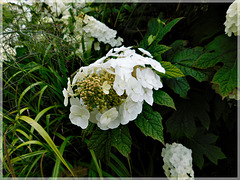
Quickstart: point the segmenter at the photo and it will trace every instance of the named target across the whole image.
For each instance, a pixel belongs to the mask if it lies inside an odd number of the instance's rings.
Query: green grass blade
[[[18,72],[11,76],[7,81],[4,86],[4,89],[6,87],[11,80],[13,78],[19,74],[23,72],[22,71],[18,71]]]
[[[27,133],[20,129],[15,129],[17,130],[15,131],[20,133],[28,139],[30,139],[29,135]]]
[[[60,158],[57,158],[55,165],[53,170],[52,177],[58,177],[59,173],[60,165],[61,160],[60,162]],[[63,153],[68,141],[71,140],[69,139],[73,137],[71,136],[70,136],[66,138],[65,139],[61,146],[59,152],[60,150],[61,155],[63,155]]]
[[[53,105],[55,106],[51,106],[44,109],[38,113],[34,120],[37,122],[39,121],[39,120],[46,112],[55,107],[59,107],[61,105]]]
[[[32,84],[25,89],[20,96],[18,102],[18,112],[20,112],[20,104],[24,95],[32,88],[37,85],[41,84],[43,82],[37,82],[33,84]]]
[[[40,150],[38,151],[37,151],[25,154],[12,159],[11,158],[11,163],[14,164],[19,161],[32,157],[37,155],[41,155],[48,152],[47,150]]]
[[[22,116],[18,119],[20,119],[26,122],[32,126],[45,140],[54,152],[56,155],[62,162],[67,168],[71,173],[74,177],[74,175],[70,168],[67,164],[65,160],[64,159],[56,146],[50,137],[44,129],[35,121],[31,118],[26,116]]]
[[[44,145],[39,141],[35,140],[31,140],[26,142],[25,142],[19,145],[13,150],[8,154],[10,155],[19,148],[23,146],[30,145],[30,144],[34,144],[42,146]]]
[[[44,92],[48,86],[49,85],[47,85],[43,87],[40,92],[38,103],[38,111],[37,112],[41,111],[40,110],[40,105],[42,97],[42,96]]]
[[[27,171],[26,177],[30,176],[29,175],[32,171],[32,169],[40,159],[42,156],[41,154],[40,156],[39,156],[34,160],[29,168],[28,173]]]
[[[40,121],[39,120],[46,112],[55,107],[58,107],[60,105],[54,105],[56,106],[51,106],[47,108],[44,109],[38,113],[34,120],[36,122]],[[33,126],[30,131],[33,135],[34,128]],[[30,139],[32,139],[32,135],[30,135]]]
[[[100,178],[103,179],[102,171],[99,164],[98,165],[97,159],[93,150],[90,149],[90,152],[92,156],[94,163],[97,169],[97,171],[99,175]]]
[[[121,176],[119,177],[125,176],[126,177],[130,177],[130,173],[129,172],[125,166],[115,155],[111,153],[110,157],[117,163],[117,169],[121,171]]]

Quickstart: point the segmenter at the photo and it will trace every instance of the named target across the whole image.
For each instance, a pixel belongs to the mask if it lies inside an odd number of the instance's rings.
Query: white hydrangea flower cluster
[[[109,28],[104,24],[101,22],[97,20],[93,17],[91,16],[85,15],[83,20],[84,24],[86,24],[83,28],[83,30],[88,37],[92,37],[97,38],[99,42],[104,42],[105,44],[109,44],[113,47],[119,46],[122,44],[123,40],[123,39],[119,37],[116,39],[115,40],[117,32],[117,31],[114,30]]]
[[[124,125],[136,119],[138,115],[142,112],[142,107],[144,100],[151,106],[153,103],[153,89],[157,90],[163,87],[160,78],[152,69],[165,74],[165,70],[160,63],[153,59],[150,53],[138,47],[139,51],[147,56],[138,55],[135,50],[130,47],[125,47],[123,46],[119,48],[114,48],[109,51],[106,56],[103,57],[86,67],[81,67],[71,82],[70,78],[68,78],[68,86],[62,91],[65,98],[64,105],[67,106],[69,97],[71,106],[69,117],[72,123],[79,126],[84,129],[88,127],[89,121],[97,124],[100,129],[104,130],[117,128],[120,124]]]
[[[236,36],[240,35],[240,0],[235,0],[229,7],[226,13],[226,20],[224,24],[225,26],[225,32],[229,37],[233,34],[232,33]]]
[[[175,143],[171,144],[166,144],[166,148],[163,148],[162,151],[161,155],[163,158],[164,163],[163,168],[167,177],[172,180],[190,180],[194,179],[194,172],[192,168],[192,158],[191,153],[192,155],[192,150],[185,147],[181,144]]]
[[[82,41],[82,37],[84,37],[84,41],[85,51],[87,51],[91,49],[94,38],[98,40],[94,44],[94,49],[96,50],[100,50],[100,46],[99,42],[103,42],[104,44],[108,44],[112,47],[117,47],[122,45],[123,39],[120,37],[116,38],[117,32],[118,31],[109,28],[103,23],[97,20],[93,17],[91,16],[86,15],[82,16],[78,16],[74,18],[76,19],[74,33],[74,37],[69,36],[69,34],[65,34],[64,38],[66,41],[77,42],[78,42],[80,47],[79,48],[77,52],[77,54],[81,56],[83,53]]]

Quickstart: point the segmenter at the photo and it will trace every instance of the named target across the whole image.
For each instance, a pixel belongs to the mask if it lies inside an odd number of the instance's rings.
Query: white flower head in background
[[[192,166],[192,150],[185,147],[181,144],[175,143],[171,144],[166,144],[166,148],[163,148],[162,151],[161,155],[163,158],[164,163],[163,168],[167,177],[172,180],[193,180],[194,178],[194,172]]]
[[[225,32],[229,37],[233,34],[232,33],[236,36],[240,35],[240,0],[235,0],[229,7],[226,13],[226,20],[224,24],[225,26]]]
[[[151,69],[165,74],[165,70],[158,61],[151,58],[152,57],[150,53],[142,49],[138,50],[149,57],[145,57],[137,54],[135,50],[130,47],[125,47],[123,46],[119,48],[114,48],[109,51],[106,56],[103,57],[86,67],[81,67],[77,73],[73,78],[72,84],[68,78],[68,87],[63,89],[64,101],[64,105],[67,106],[69,96],[71,101],[70,115],[69,117],[72,123],[79,126],[84,129],[88,126],[88,121],[95,122],[100,129],[104,130],[117,128],[120,124],[124,125],[136,119],[138,115],[142,112],[142,106],[144,101],[150,105],[153,105],[153,89],[157,90],[163,86],[159,76]]]

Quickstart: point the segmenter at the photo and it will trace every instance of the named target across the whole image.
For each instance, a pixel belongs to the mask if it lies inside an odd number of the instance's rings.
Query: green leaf
[[[237,66],[236,61],[232,67],[232,64],[228,65],[229,64],[225,64],[225,66],[220,69],[214,76],[212,82],[218,84],[219,84],[220,88],[220,92],[223,98],[232,93],[235,88],[236,86],[237,88]]]
[[[158,140],[162,143],[164,144],[163,129],[162,123],[162,119],[161,115],[157,112],[152,110],[152,109],[149,105],[145,104],[143,106],[143,110],[142,112],[134,122],[143,133],[145,136],[149,136],[153,138],[154,139]]]
[[[225,35],[221,35],[217,37],[205,47],[205,54],[204,54],[198,58],[196,62],[195,61],[194,66],[198,68],[205,69],[213,66],[220,62],[222,62],[224,65],[217,71],[212,80],[212,83],[218,84],[220,88],[220,93],[223,98],[229,95],[237,86],[237,43],[236,38],[230,38]]]
[[[107,162],[109,162],[110,158],[110,155],[112,143],[112,139],[111,132],[110,130],[106,131],[100,130],[102,129],[97,128],[94,132],[90,139],[89,140],[88,147],[94,151],[96,155],[97,159],[103,160]]]
[[[176,66],[177,67],[183,72],[185,76],[189,75],[194,78],[198,81],[200,82],[208,80],[211,72],[208,71],[198,70],[190,66],[185,65],[180,63],[181,64],[175,64]]]
[[[123,156],[128,157],[131,151],[131,145],[132,143],[131,138],[128,127],[126,126],[121,126],[117,128],[112,130],[112,144],[115,148],[119,149],[118,150]]]
[[[166,59],[168,59],[170,61],[174,58],[175,54],[179,52],[184,50],[186,45],[187,45],[187,41],[185,40],[177,40],[175,41],[170,45],[171,49],[169,50],[164,54]]]
[[[155,36],[151,35],[148,37],[148,46],[151,45],[155,38]]]
[[[193,64],[199,56],[203,54],[202,48],[200,47],[196,47],[192,49],[185,49],[176,53],[174,57],[171,60],[174,64],[177,67],[182,71],[185,76],[189,75],[191,76],[200,82],[207,80],[209,75],[209,72],[205,70],[205,71],[198,69],[194,68],[193,65]]]
[[[181,18],[177,18],[168,23],[162,28],[160,28],[159,32],[154,42],[156,44],[160,41],[161,41],[164,36],[169,32],[170,32],[174,25],[180,21],[182,18],[183,20],[182,16]]]
[[[225,63],[230,61],[233,62],[236,60],[237,54],[237,50],[236,52],[237,47],[237,43],[236,38],[232,37],[232,39],[225,35],[221,35],[217,37],[212,41],[205,47],[205,53],[197,59],[193,66],[197,68],[204,69],[214,66],[216,63],[221,62]]]
[[[147,49],[154,57],[158,56],[162,54],[172,48],[165,45],[161,45],[157,44],[154,46],[152,46]]]
[[[74,175],[70,168],[67,164],[66,162],[62,156],[58,149],[50,137],[44,129],[35,121],[31,118],[27,116],[21,116],[18,118],[26,122],[32,126],[45,140],[56,155],[62,162],[67,168],[71,173],[74,177]]]
[[[219,147],[218,147],[214,145],[217,139],[217,137],[216,135],[207,133],[207,134],[204,133],[204,129],[200,128],[199,129],[198,131],[193,138],[188,140],[188,146],[192,149],[193,153],[193,162],[201,169],[202,169],[204,162],[204,155],[212,162],[217,165],[218,164],[218,160],[226,158],[226,157]]]
[[[157,61],[162,61],[162,54],[172,48],[164,45],[158,45],[158,44],[154,46],[151,46],[148,50],[153,56]],[[155,48],[150,48],[153,47]]]
[[[155,46],[157,45],[159,41],[161,41],[164,36],[171,30],[174,25],[182,19],[183,18],[177,18],[173,20],[164,26],[162,22],[155,18],[152,18],[148,23],[148,31],[141,42],[140,43],[139,47],[141,47],[146,50],[149,45],[149,41],[151,46]],[[154,36],[152,43],[150,40],[152,40],[151,38],[150,39],[148,38],[152,35],[153,38]]]
[[[193,93],[189,95],[189,99],[180,99],[177,101],[175,103],[177,111],[174,111],[171,116],[167,119],[166,123],[167,127],[167,132],[170,132],[171,134],[172,139],[176,140],[184,136],[191,138],[193,137],[197,130],[196,123],[196,121],[200,121],[206,129],[208,129],[210,124],[210,118],[208,114],[210,108],[208,102],[206,101],[206,97],[198,93]]]
[[[154,91],[153,94],[154,102],[160,105],[162,105],[170,107],[176,110],[176,109],[173,99],[165,92],[161,90],[157,90],[159,91]]]
[[[159,74],[161,77],[170,78],[168,79],[174,78],[183,77],[184,75],[180,69],[175,66],[176,65],[171,64],[171,62],[162,61],[160,62],[162,66],[163,67],[164,67],[166,72],[164,73],[166,74],[160,73],[156,71],[158,75]]]
[[[185,77],[180,77],[176,79],[167,79],[165,80],[167,85],[172,89],[175,93],[181,95],[179,96],[185,98],[187,97],[187,93],[190,88],[190,87]]]
[[[153,41],[152,40],[151,45],[156,38],[156,36],[158,32],[159,28],[162,28],[162,24],[159,24],[159,23],[156,18],[154,18],[152,19],[148,22],[148,30],[143,39],[140,43],[139,47],[144,48],[142,49],[147,49],[148,45],[149,47],[149,40],[148,42],[149,36],[151,41],[151,36]]]

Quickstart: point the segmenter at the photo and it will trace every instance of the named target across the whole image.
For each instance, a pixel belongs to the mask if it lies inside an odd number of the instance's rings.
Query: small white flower
[[[107,82],[108,81],[104,81],[104,82],[102,86],[103,91],[105,94],[109,94],[109,89],[110,91],[111,87]]]
[[[115,127],[115,125],[119,126],[120,122],[114,121],[116,120],[118,116],[118,112],[115,107],[110,109],[109,110],[102,114],[100,118],[98,123],[97,124],[100,129],[105,130],[109,129],[113,123],[114,127]]]
[[[125,81],[121,79],[117,74],[115,77],[114,85],[113,83],[113,88],[119,96],[123,95],[125,88],[126,90],[126,85],[127,85]]]
[[[153,82],[155,80],[153,80],[155,77],[155,73],[149,68],[148,68],[141,70],[138,68],[136,71],[136,73],[138,81],[140,81],[142,86],[145,88],[147,88],[152,89],[154,85]]]
[[[152,89],[144,88],[143,89],[144,91],[143,98],[148,104],[152,106],[153,104],[153,90]]]
[[[69,117],[72,124],[79,126],[83,129],[87,128],[89,122],[88,121],[90,117],[90,113],[89,112],[86,108],[87,107],[82,106],[80,100],[81,99],[75,98],[72,99],[72,104],[71,104]]]
[[[130,121],[135,120],[137,118],[138,114],[140,114],[142,111],[142,106],[143,102],[134,102],[129,96],[125,101],[120,107],[120,111],[122,111],[122,115],[121,124],[125,125],[126,124]]]
[[[127,82],[127,86],[126,91],[127,95],[135,102],[143,101],[143,89],[140,82],[135,79],[137,78],[131,77]]]

